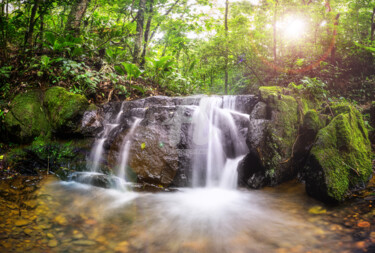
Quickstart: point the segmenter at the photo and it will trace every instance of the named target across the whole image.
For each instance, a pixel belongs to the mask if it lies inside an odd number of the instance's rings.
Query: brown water
[[[375,252],[375,211],[372,204],[375,199],[373,184],[359,196],[339,206],[325,206],[306,195],[302,185],[296,182],[290,182],[277,187],[255,191],[243,190],[225,190],[216,188],[186,189],[171,193],[144,193],[122,192],[75,183],[61,182],[52,177],[41,178],[33,177],[18,177],[17,179],[0,181],[0,252],[184,252],[356,252]]]

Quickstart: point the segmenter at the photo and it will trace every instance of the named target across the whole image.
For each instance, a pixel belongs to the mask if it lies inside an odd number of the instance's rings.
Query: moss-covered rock
[[[296,175],[297,170],[291,166],[293,145],[296,140],[298,133],[298,127],[302,120],[303,112],[303,106],[300,99],[294,97],[289,89],[275,86],[268,87],[264,86],[259,88],[259,95],[261,102],[257,103],[262,107],[256,106],[250,116],[250,122],[249,135],[247,141],[250,152],[239,168],[240,179],[242,184],[255,188],[261,187],[265,185],[275,185],[291,178]]]
[[[50,136],[50,126],[47,118],[42,104],[43,94],[39,91],[28,91],[27,93],[20,94],[15,97],[11,103],[10,111],[6,114],[4,122],[6,131],[12,141],[23,143],[27,143],[32,141],[35,137],[40,136]]]
[[[75,133],[79,127],[80,119],[87,108],[89,104],[87,100],[84,96],[72,93],[67,91],[61,87],[53,87],[46,91],[44,100],[44,104],[47,109],[50,119],[52,127],[54,132],[60,135],[68,133]]]
[[[370,142],[368,138],[368,134],[361,115],[355,108],[348,104],[340,104],[331,107],[335,115],[334,119],[324,128],[319,131],[313,147],[304,170],[304,176],[306,183],[306,189],[307,193],[316,198],[327,202],[344,200],[351,190],[365,185],[372,173],[371,152]]]

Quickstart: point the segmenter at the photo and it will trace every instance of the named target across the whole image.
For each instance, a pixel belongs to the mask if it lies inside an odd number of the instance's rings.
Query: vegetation
[[[268,85],[286,86],[291,82],[296,89],[301,89],[306,93],[325,95],[323,91],[330,90],[333,96],[347,96],[358,101],[374,100],[374,55],[375,51],[374,34],[375,27],[374,23],[375,3],[369,0],[303,1],[289,0],[284,1],[266,0],[228,0],[224,1],[204,0],[115,0],[107,1],[71,0],[67,1],[49,0],[35,0],[27,1],[1,0],[0,5],[0,89],[4,105],[19,91],[36,87],[63,86],[75,93],[83,94],[93,101],[100,102],[158,94],[176,95],[198,93],[245,93],[257,90],[257,86]]]

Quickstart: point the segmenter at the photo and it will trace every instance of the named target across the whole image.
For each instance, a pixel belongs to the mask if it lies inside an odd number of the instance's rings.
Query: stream
[[[326,206],[307,196],[301,183],[293,181],[275,187],[258,190],[211,188],[184,188],[169,192],[148,193],[123,191],[102,188],[74,182],[63,182],[53,176],[33,177],[19,177],[15,179],[1,181],[0,252],[189,252],[373,252],[375,240],[374,224],[375,222],[373,205],[375,184],[373,180],[367,189],[351,200],[339,206]]]

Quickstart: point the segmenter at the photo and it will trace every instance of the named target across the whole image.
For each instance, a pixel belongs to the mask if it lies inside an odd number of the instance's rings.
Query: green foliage
[[[296,92],[301,93],[307,96],[308,98],[313,99],[321,100],[327,98],[328,92],[326,89],[326,84],[317,78],[313,78],[305,77],[301,80],[301,84],[297,86],[294,82],[290,83],[288,87],[295,91]]]
[[[131,82],[133,78],[135,79],[139,77],[142,73],[142,72],[138,67],[137,65],[131,63],[123,62],[122,61],[121,66],[115,66],[115,69],[119,74],[124,75],[126,74],[128,80]]]

